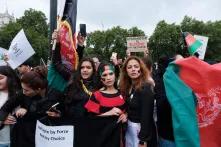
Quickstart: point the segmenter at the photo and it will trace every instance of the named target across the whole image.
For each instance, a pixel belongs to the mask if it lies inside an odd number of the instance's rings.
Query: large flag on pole
[[[78,55],[76,49],[76,27],[77,8],[77,0],[66,0],[65,6],[64,9],[63,16],[61,20],[59,32],[60,34],[60,43],[61,47],[60,52],[63,65],[64,63],[70,70],[74,70],[77,68],[78,62]]]
[[[183,34],[187,47],[190,54],[193,55],[197,50],[198,49],[202,46],[202,43],[198,40],[195,39],[194,36],[187,32],[183,32]]]
[[[173,122],[175,142],[177,147],[184,147],[188,146],[195,147],[221,147],[221,142],[220,138],[221,134],[221,88],[220,84],[221,82],[221,63],[213,65],[210,65],[194,57],[190,57],[188,58],[176,61],[170,64],[164,76],[165,87],[167,96],[172,108]]]
[[[62,64],[66,67],[67,70],[71,72],[77,68],[78,62],[78,55],[76,49],[76,39],[75,35],[76,29],[77,6],[77,0],[62,0],[61,6],[58,18],[58,27],[60,38],[59,36],[60,48],[60,52],[61,60]],[[48,80],[49,86],[61,92],[63,92],[67,86],[67,82],[56,69],[56,66],[52,63],[49,68],[48,73]]]

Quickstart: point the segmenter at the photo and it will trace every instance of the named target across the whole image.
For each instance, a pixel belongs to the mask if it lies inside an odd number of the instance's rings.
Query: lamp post
[[[49,40],[51,40],[52,34],[55,29],[56,29],[57,23],[57,0],[50,0],[50,23],[48,24],[50,24],[49,39]],[[51,56],[51,48],[50,50],[49,54],[50,52],[49,56]],[[52,43],[50,41],[49,42]]]

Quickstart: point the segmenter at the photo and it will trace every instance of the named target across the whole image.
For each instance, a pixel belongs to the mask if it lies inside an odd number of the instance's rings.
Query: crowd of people
[[[68,83],[64,92],[59,92],[49,86],[47,79],[47,67],[42,66],[32,67],[25,65],[20,66],[17,72],[13,70],[8,66],[0,66],[0,147],[35,147],[35,132],[37,119],[47,124],[49,120],[56,125],[74,125],[74,147],[158,147],[175,147],[172,126],[171,109],[167,100],[163,84],[163,74],[170,59],[163,59],[159,64],[158,70],[152,67],[150,57],[141,58],[134,56],[128,56],[121,66],[114,60],[107,62],[100,61],[96,58],[83,57],[84,46],[82,45],[85,38],[80,37],[78,41],[79,43],[78,48],[79,62],[77,70],[71,71],[62,63],[59,51],[59,41],[56,48],[53,52],[52,62],[57,70]],[[52,38],[57,40],[59,34],[55,32]],[[58,102],[57,107],[49,108]],[[154,112],[156,106],[157,108],[157,113]]]

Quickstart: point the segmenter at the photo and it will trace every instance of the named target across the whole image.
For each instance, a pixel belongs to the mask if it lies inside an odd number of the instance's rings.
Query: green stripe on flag
[[[166,93],[167,97],[172,109],[173,126],[175,142],[176,143],[176,147],[200,147],[199,131],[198,128],[196,109],[196,101],[195,103],[196,98],[192,90],[182,81],[178,75],[179,71],[179,69],[176,65],[175,63],[171,63],[167,69],[164,75],[164,81]]]
[[[202,46],[202,43],[198,40],[197,40],[192,44],[188,47],[189,54],[190,53],[192,55],[196,52],[198,48]]]
[[[55,89],[61,92],[65,92],[64,91],[67,86],[67,81],[63,79],[63,78],[56,70],[54,65],[52,64],[49,66],[47,78],[48,82],[48,84],[50,87]]]

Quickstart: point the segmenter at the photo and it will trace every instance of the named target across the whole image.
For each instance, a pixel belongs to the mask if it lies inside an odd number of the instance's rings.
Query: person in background
[[[146,67],[142,60],[135,56],[131,56],[126,59],[124,63],[121,71],[120,82],[120,88],[121,92],[125,95],[127,104],[128,126],[126,132],[126,147],[157,147],[156,133],[156,129],[153,117],[154,105],[154,99],[153,84],[149,81],[150,71]]]
[[[19,79],[14,71],[8,66],[0,66],[0,109],[1,109],[4,104],[8,101],[15,99],[16,95],[21,91],[21,87]],[[0,110],[0,147],[10,147],[10,126],[16,123],[16,118],[10,114],[5,114]],[[6,118],[2,118],[2,117],[6,115]]]
[[[99,66],[100,62],[98,58],[99,57],[95,57],[91,58],[93,59],[96,69],[96,72]]]
[[[31,71],[32,69],[31,63],[30,62],[32,61],[29,60],[25,62],[18,67],[17,68],[18,72],[20,76],[27,72]]]
[[[171,107],[168,101],[166,94],[163,80],[163,76],[170,62],[171,62],[174,60],[179,60],[184,58],[180,55],[178,54],[173,57],[174,58],[169,58],[168,56],[164,55],[160,57],[158,64],[158,68],[157,70],[154,78],[156,83],[155,90],[155,94],[157,110],[157,125],[159,140],[159,147],[176,147],[174,140],[174,136],[172,122],[172,112]]]

